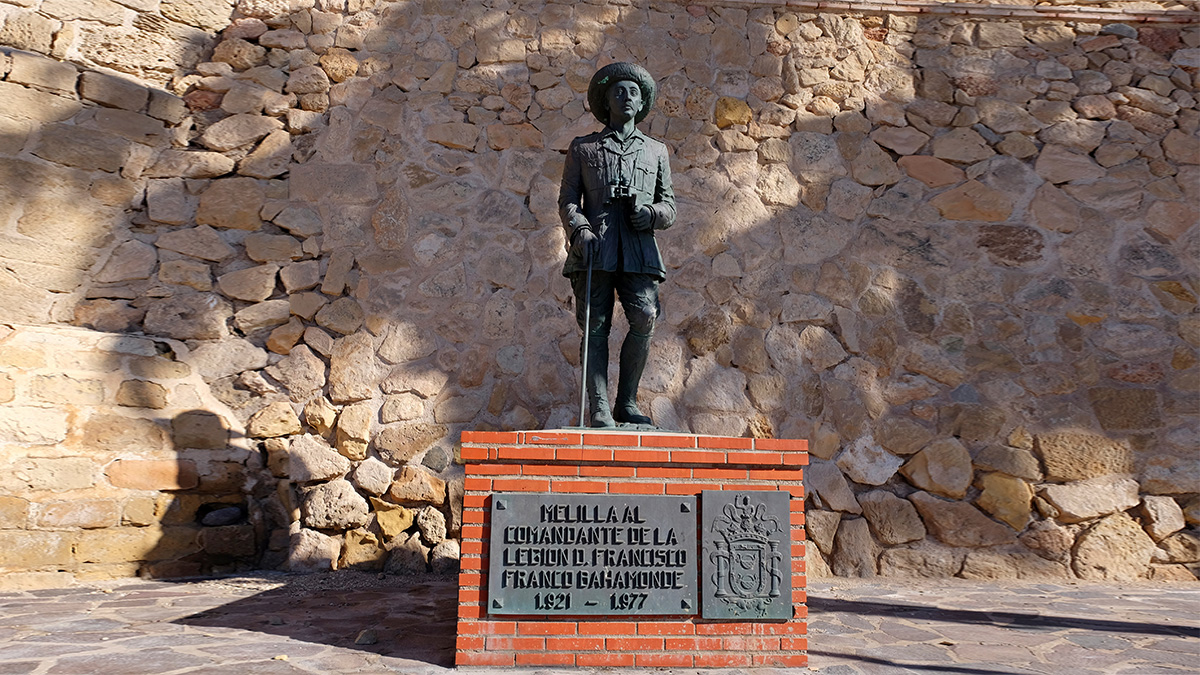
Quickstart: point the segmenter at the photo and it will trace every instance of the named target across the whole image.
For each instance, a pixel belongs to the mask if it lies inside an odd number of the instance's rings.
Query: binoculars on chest
[[[627,184],[616,184],[607,186],[605,204],[611,205],[615,207],[623,206],[627,215],[632,215],[638,207],[647,203],[648,201],[642,193],[631,186]]]

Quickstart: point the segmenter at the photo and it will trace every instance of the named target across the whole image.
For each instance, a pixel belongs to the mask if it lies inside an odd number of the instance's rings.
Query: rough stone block
[[[129,155],[129,141],[108,133],[73,125],[56,124],[45,129],[32,153],[45,160],[66,166],[88,170],[98,170],[114,173],[121,169]]]
[[[9,117],[0,114],[0,153],[11,155],[16,155],[23,149],[33,128],[33,124],[28,120]]]
[[[419,532],[414,532],[404,541],[392,548],[385,569],[388,574],[406,574],[423,573],[427,571],[430,549],[421,542],[421,536]]]
[[[13,48],[31,52],[50,53],[52,44],[52,38],[61,26],[61,22],[31,11],[20,11],[8,15],[3,25],[0,29],[0,43]]]
[[[830,564],[831,569],[837,576],[864,577],[877,577],[879,548],[870,534],[868,522],[860,517],[842,521],[838,529]]]
[[[1071,567],[1079,577],[1087,580],[1130,581],[1140,578],[1147,572],[1155,547],[1153,540],[1126,513],[1115,513],[1096,523],[1081,534],[1076,545]]]
[[[1177,501],[1173,498],[1168,496],[1155,496],[1147,495],[1142,497],[1140,512],[1143,527],[1156,542],[1160,541],[1184,528],[1186,524],[1184,513]]]
[[[346,283],[346,279],[354,264],[355,259],[353,251],[346,249],[339,249],[332,252],[330,256],[325,275],[321,288],[321,292],[327,295],[336,296],[342,294]]]
[[[244,334],[249,335],[257,331],[268,329],[288,322],[290,315],[290,302],[285,299],[277,299],[262,302],[251,305],[237,312],[234,316],[235,325]]]
[[[292,400],[298,402],[308,401],[325,385],[325,362],[313,353],[307,345],[300,345],[292,348],[286,357],[268,369],[268,373],[282,383],[287,389]],[[310,420],[309,424],[323,433],[325,431]],[[310,327],[306,332],[320,329]]]
[[[334,403],[348,403],[372,397],[376,389],[379,377],[375,357],[373,341],[369,334],[358,333],[340,339],[335,342],[331,359],[329,378],[329,396]]]
[[[1000,473],[989,473],[981,477],[978,483],[982,491],[977,501],[979,506],[1017,531],[1023,530],[1030,519],[1033,491],[1029,484],[1019,478]]]
[[[352,465],[347,459],[333,450],[322,438],[308,434],[296,438],[291,442],[288,452],[288,460],[290,476],[293,480],[300,483],[338,478],[350,471]],[[390,473],[387,481],[390,486]]]
[[[869,435],[860,438],[844,450],[836,464],[851,480],[864,485],[881,485],[888,481],[903,464],[903,460],[878,446],[873,438]]]
[[[135,497],[125,503],[122,512],[122,524],[141,527],[153,524],[159,520],[158,500],[151,497]]]
[[[929,203],[938,209],[942,217],[951,220],[997,222],[1006,220],[1014,209],[1011,199],[1003,192],[991,188],[977,181],[971,180],[958,187],[942,193],[933,198]]]
[[[914,456],[900,470],[914,485],[925,490],[956,499],[963,499],[973,476],[971,457],[964,446],[955,438],[944,438],[933,442]]]
[[[374,441],[375,447],[384,461],[397,466],[405,464],[414,457],[429,448],[446,434],[447,426],[425,422],[414,422],[387,427],[377,434]]]
[[[30,505],[27,500],[12,496],[0,496],[0,530],[7,529],[24,529],[27,525]]]
[[[135,356],[127,359],[126,363],[131,374],[135,376],[156,379],[177,379],[186,377],[191,374],[192,370],[188,364],[177,361],[161,356]]]
[[[366,500],[356,492],[351,484],[343,479],[337,479],[304,491],[301,500],[301,515],[304,526],[321,529],[348,529],[365,526],[369,517],[369,506]]]
[[[924,540],[912,546],[886,549],[880,557],[880,575],[890,577],[931,578],[943,578],[955,576],[962,568],[965,552],[960,549],[945,546],[931,540]]]
[[[862,514],[862,508],[850,488],[848,483],[836,465],[826,462],[813,462],[806,473],[806,491],[818,495],[825,508],[855,514]]]
[[[431,570],[436,574],[453,574],[458,572],[460,568],[461,547],[458,541],[454,539],[446,539],[432,548],[430,555]]]
[[[148,169],[144,175],[151,178],[214,178],[231,172],[235,165],[234,160],[218,152],[207,152],[176,150],[168,149],[161,154],[155,164]]]
[[[1076,523],[1127,510],[1139,504],[1138,483],[1130,479],[1113,476],[1107,476],[1059,485],[1047,485],[1041,488],[1040,495],[1058,511],[1056,518],[1063,523]]]
[[[384,494],[391,485],[395,470],[375,457],[369,457],[355,468],[351,474],[350,479],[358,490],[377,496]],[[376,513],[380,510],[376,500],[372,500]]]
[[[111,108],[104,108],[97,111],[94,116],[94,125],[102,131],[108,132],[125,139],[151,147],[156,147],[164,143],[167,138],[167,130],[161,121],[137,112]],[[134,149],[134,156],[139,153]]]
[[[128,452],[151,451],[159,450],[166,447],[166,435],[162,427],[151,420],[112,414],[93,414],[83,426],[79,435],[82,446],[107,451]]]
[[[1127,474],[1133,471],[1132,450],[1127,440],[1110,438],[1083,430],[1069,430],[1035,435],[1034,439],[1036,451],[1041,455],[1048,481],[1063,482],[1088,479],[1113,474]]]
[[[41,567],[70,564],[72,558],[72,546],[75,536],[74,532],[55,532],[12,530],[0,531],[0,567],[22,570],[29,570]]]
[[[882,543],[889,545],[901,544],[924,539],[926,531],[912,503],[883,490],[876,490],[860,496],[858,500],[863,509],[864,515],[872,530]]]
[[[1157,391],[1150,389],[1132,389],[1108,387],[1095,387],[1088,390],[1088,397],[1101,427],[1111,431],[1120,431],[1155,428],[1162,423],[1160,398]]]
[[[0,591],[6,592],[15,591],[25,591],[49,589],[62,589],[70,586],[78,580],[82,580],[79,575],[68,572],[6,572],[0,579]]]
[[[308,162],[291,167],[289,183],[290,195],[293,200],[324,204],[367,204],[375,201],[379,196],[374,167],[370,165],[356,164],[328,164],[320,162]]]
[[[909,496],[909,500],[915,505],[929,531],[945,544],[958,547],[975,547],[994,546],[1009,543],[1015,540],[1015,533],[1006,527],[990,519],[971,504],[957,501],[947,501],[936,497],[926,492],[918,492]]]
[[[63,94],[74,96],[78,71],[74,65],[38,55],[15,51],[11,53],[12,65],[8,77],[8,81],[40,88]]]
[[[332,570],[341,552],[341,537],[332,537],[310,529],[299,529],[290,536],[287,567],[291,572],[308,573]]]
[[[229,428],[224,418],[216,413],[202,410],[191,410],[175,416],[171,422],[173,444],[178,448],[209,449],[222,449],[227,446],[229,438]]]
[[[201,195],[198,209],[195,215],[197,224],[225,228],[244,230],[258,230],[263,224],[259,216],[265,197],[265,189],[256,179],[247,177],[236,177],[214,181]]]
[[[377,571],[383,568],[389,553],[375,534],[363,529],[355,529],[346,533],[338,569],[355,569],[371,571]]]
[[[148,182],[146,190],[147,214],[150,219],[157,222],[175,225],[181,225],[190,221],[193,216],[195,208],[195,198],[188,194],[184,186],[183,180],[179,178],[168,178],[159,180],[152,180]],[[176,239],[180,236],[175,233],[171,233]]]
[[[60,405],[97,405],[103,402],[104,396],[103,381],[96,379],[77,379],[68,375],[59,374],[55,375],[37,375],[29,380],[29,395],[33,400]]]
[[[117,526],[120,521],[120,508],[116,501],[109,500],[79,500],[44,503],[39,505],[35,522],[39,528],[56,529],[77,528],[92,529]]]
[[[404,466],[399,471],[387,494],[387,500],[404,505],[418,505],[431,504],[437,506],[445,504],[445,482],[419,467],[411,466]]]
[[[207,128],[200,138],[202,144],[214,151],[223,152],[242,147],[258,141],[272,132],[283,127],[283,123],[274,118],[250,114],[231,115]]]
[[[164,0],[161,4],[160,10],[163,15],[175,21],[202,29],[206,31],[217,32],[229,25],[234,3],[227,0]]]
[[[132,111],[140,111],[145,107],[150,95],[146,87],[136,82],[118,76],[91,71],[85,71],[79,81],[80,95],[85,99],[98,103],[104,106]]]
[[[136,240],[130,240],[122,243],[114,250],[102,269],[96,276],[96,280],[102,283],[112,283],[124,281],[147,279],[151,276],[157,264],[157,250],[152,246]]]
[[[372,424],[376,416],[376,408],[368,402],[361,402],[346,406],[338,416],[336,432],[336,443],[338,452],[349,459],[358,461],[366,458],[367,450]]]
[[[62,20],[70,22],[77,20],[94,21],[109,25],[119,25],[124,21],[129,10],[120,4],[110,0],[45,0],[41,6],[41,12]],[[69,22],[67,26],[73,25]]]
[[[105,473],[111,483],[116,487],[139,490],[183,490],[195,488],[199,483],[196,465],[192,460],[181,459],[175,460],[129,460],[116,460],[106,468]]]
[[[60,443],[66,439],[68,428],[67,414],[65,410],[22,406],[0,408],[0,440],[22,444],[39,445],[51,445]]]
[[[245,465],[240,462],[227,461],[223,462],[213,461],[208,463],[200,473],[200,483],[197,490],[201,492],[226,495],[243,491],[246,484],[246,472]]]
[[[148,114],[171,125],[179,124],[188,114],[188,109],[182,98],[157,89],[151,89],[148,107]]]
[[[300,422],[290,403],[283,401],[277,401],[268,405],[254,414],[250,419],[247,425],[247,434],[252,437],[259,438],[277,437],[300,433],[302,429]]]
[[[164,261],[159,268],[158,280],[166,284],[176,284],[200,291],[207,291],[212,289],[212,279],[209,265],[193,260],[175,260],[173,261]]]
[[[1071,578],[1071,574],[1065,564],[1044,559],[1030,553],[1006,553],[984,550],[972,550],[967,552],[960,575],[964,578],[983,580],[1012,579],[1058,579]]]
[[[293,149],[290,132],[283,130],[278,130],[272,132],[260,142],[257,148],[238,164],[238,174],[260,178],[270,178],[280,175],[288,170],[293,157]]]
[[[160,409],[167,407],[167,390],[161,385],[155,382],[140,380],[125,380],[120,385],[115,399],[118,405],[129,407]]]
[[[228,302],[209,293],[196,293],[164,299],[154,303],[149,307],[144,324],[146,332],[183,340],[190,339],[208,340],[224,338],[228,333],[226,322],[232,313]]]
[[[246,236],[244,243],[248,257],[258,262],[286,263],[300,258],[304,255],[301,243],[293,237],[286,235],[275,235],[256,232]]]
[[[239,270],[222,275],[216,280],[222,293],[232,298],[249,302],[259,302],[265,300],[271,296],[275,290],[276,274],[279,269],[277,265],[269,264]]]
[[[196,528],[162,528],[153,526],[141,528],[112,528],[80,532],[74,559],[84,563],[115,563],[173,559],[199,550]]]

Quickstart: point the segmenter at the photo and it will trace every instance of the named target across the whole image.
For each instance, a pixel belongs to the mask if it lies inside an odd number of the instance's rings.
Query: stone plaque
[[[701,533],[701,610],[703,618],[745,620],[788,620],[792,618],[790,493],[783,491],[706,491],[702,492]]]
[[[589,495],[534,493],[495,493],[492,498],[487,610],[492,615],[688,615],[696,613],[697,574],[696,497]]]

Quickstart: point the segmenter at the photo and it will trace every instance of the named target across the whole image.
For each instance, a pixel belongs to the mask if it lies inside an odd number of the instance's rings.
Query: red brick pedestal
[[[461,453],[466,466],[457,648],[457,665],[528,666],[748,667],[753,666],[798,667],[807,665],[805,566],[802,466],[807,464],[806,440],[732,438],[678,434],[552,430],[516,432],[464,432]],[[777,490],[790,492],[794,618],[785,622],[715,621],[693,616],[509,616],[489,614],[487,593],[491,495],[496,492],[526,492],[641,495],[698,495],[705,490]]]

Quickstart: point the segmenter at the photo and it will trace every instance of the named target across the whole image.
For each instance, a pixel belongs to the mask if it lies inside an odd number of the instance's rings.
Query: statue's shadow
[[[309,643],[370,652],[383,656],[447,667],[454,666],[458,584],[457,575],[434,575],[411,577],[388,576],[380,581],[375,575],[359,573],[335,573],[293,578],[282,586],[179,619],[175,623],[193,627],[222,628],[257,632]]]

